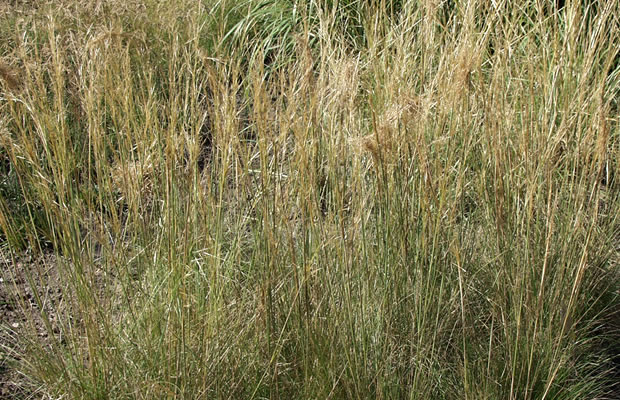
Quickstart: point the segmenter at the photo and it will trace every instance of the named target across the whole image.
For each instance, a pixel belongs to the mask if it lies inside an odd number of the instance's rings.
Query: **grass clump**
[[[383,2],[188,2],[171,6],[139,1],[116,9],[111,1],[96,9],[67,0],[60,11],[40,6],[17,25],[2,24],[1,69],[0,167],[6,176],[0,184],[0,226],[13,279],[23,272],[34,289],[52,269],[63,285],[57,308],[36,297],[32,304],[16,301],[23,311],[35,309],[48,335],[25,331],[24,350],[16,366],[44,395],[77,398],[289,398],[576,399],[613,397],[618,369],[614,346],[618,346],[619,136],[617,112],[618,76],[618,4],[603,1],[587,13],[577,1],[559,9],[541,9],[538,3],[455,2],[454,7],[433,3]],[[17,264],[22,252],[55,256],[46,266]]]

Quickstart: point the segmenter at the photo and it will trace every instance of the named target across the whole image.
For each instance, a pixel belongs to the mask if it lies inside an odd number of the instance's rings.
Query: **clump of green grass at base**
[[[318,13],[291,26],[278,28],[286,37],[269,36],[271,13],[243,17],[229,1],[159,8],[153,4],[80,14],[80,6],[66,1],[76,15],[40,9],[22,26],[1,25],[4,37],[19,38],[14,49],[1,42],[3,60],[19,85],[2,83],[0,131],[2,164],[20,195],[2,195],[0,227],[15,257],[26,242],[31,252],[53,251],[66,287],[63,296],[66,311],[41,316],[60,325],[51,342],[42,342],[33,331],[20,368],[44,394],[74,398],[254,398],[569,399],[600,398],[613,388],[613,347],[620,338],[609,327],[618,303],[618,146],[617,92],[618,5],[602,2],[587,24],[580,5],[572,4],[560,12],[540,9],[535,2],[520,7],[459,1],[452,11],[430,3],[397,5],[398,13],[382,2],[350,12],[364,21],[349,30],[338,10],[299,2],[298,7]],[[266,49],[251,41],[266,40],[279,68],[264,65]],[[238,45],[259,49],[254,55],[239,47],[217,46],[218,40],[234,37]],[[340,35],[362,35],[341,46]],[[266,25],[242,29],[243,20]]]

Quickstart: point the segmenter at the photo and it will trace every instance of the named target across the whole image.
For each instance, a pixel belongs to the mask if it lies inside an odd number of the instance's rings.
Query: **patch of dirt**
[[[64,307],[59,276],[56,267],[55,256],[51,255],[40,256],[35,258],[31,256],[12,257],[0,247],[0,399],[49,399],[50,397],[38,390],[32,381],[20,373],[22,357],[28,344],[33,342],[41,344],[43,349],[54,340],[62,340],[57,317]],[[48,316],[48,327],[41,316],[40,310],[44,310]]]

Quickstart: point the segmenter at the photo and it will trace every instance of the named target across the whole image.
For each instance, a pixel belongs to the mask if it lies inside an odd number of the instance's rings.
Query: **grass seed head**
[[[17,90],[20,85],[16,75],[9,66],[0,61],[0,76],[1,80],[5,83],[9,90]]]

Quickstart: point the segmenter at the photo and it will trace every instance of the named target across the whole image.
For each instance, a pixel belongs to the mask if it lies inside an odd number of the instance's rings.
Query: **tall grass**
[[[67,0],[58,8],[33,9],[18,25],[2,21],[1,146],[0,228],[11,258],[23,252],[56,254],[53,269],[64,281],[62,303],[55,315],[41,312],[52,339],[26,336],[29,350],[18,367],[44,395],[72,398],[234,398],[591,399],[611,396],[618,332],[611,330],[618,317],[619,165],[618,92],[619,6],[614,2],[599,2],[591,14],[575,1],[560,11],[540,8],[540,2],[457,2],[452,9],[440,3],[341,2],[323,7],[322,2],[280,2],[301,12],[292,19],[278,19],[277,2],[247,11],[227,1],[163,6],[150,2],[89,6]]]

